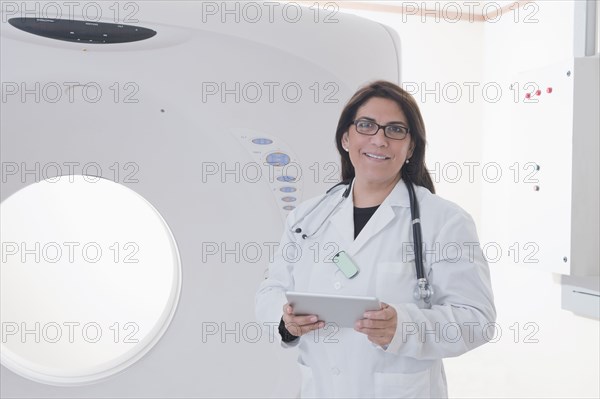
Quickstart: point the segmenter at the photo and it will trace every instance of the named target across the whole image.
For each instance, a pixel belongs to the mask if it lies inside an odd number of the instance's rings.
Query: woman
[[[306,201],[290,213],[277,255],[269,267],[269,276],[261,285],[256,297],[256,315],[264,322],[278,322],[282,347],[299,347],[299,364],[302,374],[301,397],[448,397],[442,358],[457,356],[482,344],[493,337],[493,325],[496,315],[488,267],[478,243],[476,228],[470,215],[457,205],[434,195],[433,183],[425,166],[425,129],[416,101],[406,92],[391,82],[377,81],[360,89],[350,100],[342,112],[336,132],[336,144],[341,157],[342,179],[350,182],[348,198],[341,201],[344,185],[326,195]],[[286,303],[285,291],[378,297],[383,304],[380,310],[365,313],[353,328],[337,329],[312,315],[294,315],[294,309]],[[420,210],[425,274],[434,291],[431,301],[413,299],[417,278],[415,267],[411,217],[406,181],[413,181]],[[331,260],[331,255],[341,250],[346,251],[360,270],[354,278],[348,279]],[[316,232],[305,237],[297,232],[299,223],[303,232]]]

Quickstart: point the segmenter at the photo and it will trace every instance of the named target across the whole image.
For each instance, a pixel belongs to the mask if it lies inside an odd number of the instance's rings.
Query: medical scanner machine
[[[340,111],[353,92],[368,80],[383,79],[400,82],[399,37],[388,27],[329,8],[317,9],[294,4],[198,2],[85,3],[68,7],[61,3],[3,3],[1,32],[2,116],[1,126],[3,259],[2,264],[2,395],[13,397],[175,397],[296,396],[299,378],[292,352],[283,352],[273,342],[273,326],[257,326],[254,315],[254,295],[282,233],[284,219],[298,202],[320,193],[339,180],[334,134]]]

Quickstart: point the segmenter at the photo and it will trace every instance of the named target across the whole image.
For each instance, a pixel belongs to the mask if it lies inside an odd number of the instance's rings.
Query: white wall
[[[409,16],[341,9],[342,11],[352,13],[375,20],[395,29],[399,33],[401,44],[401,77],[403,87],[412,92],[419,103],[426,127],[428,143],[426,161],[430,171],[438,171],[433,177],[437,193],[446,198],[458,203],[476,218],[480,218],[480,182],[469,183],[467,175],[456,177],[452,162],[480,162],[482,141],[481,132],[482,121],[480,102],[469,102],[468,88],[464,82],[481,82],[482,70],[483,27],[481,23],[453,22],[431,19],[422,20],[420,16]],[[460,97],[455,102],[450,102],[460,94],[453,87],[461,87]]]
[[[505,254],[511,244],[511,226],[507,226],[507,186],[512,178],[506,160],[512,146],[520,144],[503,139],[503,134],[513,123],[510,111],[514,92],[510,90],[511,79],[519,72],[548,65],[573,56],[573,3],[569,1],[544,1],[520,10],[518,14],[506,13],[495,23],[463,21],[456,23],[417,16],[349,11],[382,22],[398,31],[403,45],[402,54],[403,82],[424,82],[429,89],[454,82],[463,87],[463,98],[456,103],[450,102],[453,92],[441,93],[440,103],[436,103],[431,95],[423,101],[417,95],[426,124],[429,143],[426,162],[431,170],[437,162],[446,166],[446,174],[437,172],[441,179],[436,188],[441,196],[456,202],[472,214],[477,224],[481,243],[498,243]],[[579,317],[561,309],[560,286],[555,275],[527,268],[523,263],[515,263],[505,255],[490,266],[501,335],[493,342],[460,357],[445,360],[450,397],[600,397],[600,392],[600,334],[598,321]],[[503,176],[498,183],[490,183],[494,176],[482,174],[482,166],[491,162],[500,164]],[[481,89],[487,83],[503,89],[499,102],[492,102],[493,91],[484,94]],[[454,184],[449,161],[462,165],[462,178]],[[466,82],[477,82],[473,103],[469,100]],[[464,162],[480,162],[471,180]]]

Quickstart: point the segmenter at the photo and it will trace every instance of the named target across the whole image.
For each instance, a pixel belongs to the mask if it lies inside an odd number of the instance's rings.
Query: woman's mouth
[[[390,159],[391,158],[382,154],[377,154],[365,152],[366,153],[362,153],[371,159],[384,160]]]

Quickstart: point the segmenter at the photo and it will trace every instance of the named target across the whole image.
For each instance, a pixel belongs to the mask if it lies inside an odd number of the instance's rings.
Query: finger
[[[302,329],[302,334],[305,334],[311,331],[324,327],[324,323],[325,324],[322,320],[318,322],[302,326],[301,331]]]
[[[283,306],[283,310],[284,314],[292,314],[293,312],[293,308],[288,304],[290,303],[287,303]]]
[[[317,316],[315,315],[303,315],[301,316],[293,316],[290,318],[290,322],[293,322],[299,325],[306,325],[315,323],[319,321]]]
[[[317,320],[316,318],[314,319],[310,319],[309,321],[305,320],[304,316],[300,317],[293,317],[288,321],[284,320],[286,327],[289,325],[289,326],[293,326],[299,329],[306,327],[304,326],[309,326],[317,324],[322,321]]]
[[[390,343],[393,337],[394,336],[389,333],[381,332],[380,333],[378,329],[377,331],[369,331],[363,332],[367,337],[368,340],[374,343],[381,345]]]
[[[324,322],[320,320],[319,322],[302,325],[293,322],[285,325],[287,330],[292,334],[296,336],[301,336],[313,330],[324,327]]]
[[[397,323],[393,321],[387,321],[375,320],[363,319],[355,322],[355,330],[359,332],[367,334],[371,334],[379,336],[383,334],[394,335],[396,332],[397,327]]]
[[[390,321],[386,320],[363,319],[361,320],[360,320],[356,323],[359,328],[366,328],[381,329],[390,328],[394,326],[394,323]]]
[[[362,332],[370,337],[379,338],[383,337],[388,338],[392,338],[395,334],[395,330],[394,330],[390,328],[379,329],[375,328],[362,328],[361,331]]]
[[[379,311],[371,311],[367,312],[363,315],[366,319],[379,320],[392,320],[396,315],[395,309],[389,306]]]

